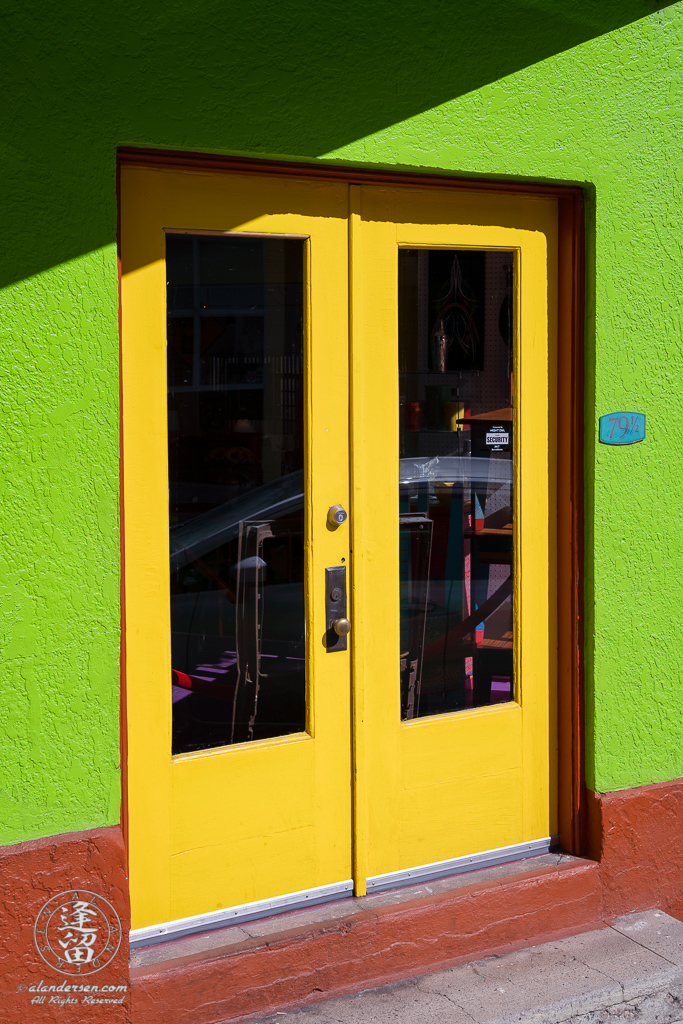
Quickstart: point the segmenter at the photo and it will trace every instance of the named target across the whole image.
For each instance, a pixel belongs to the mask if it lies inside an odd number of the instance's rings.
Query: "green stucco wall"
[[[585,184],[588,216],[587,347],[587,774],[590,787],[603,791],[683,776],[679,723],[683,718],[681,595],[683,464],[676,427],[683,411],[683,345],[681,341],[683,6],[631,0],[409,3],[403,0],[231,3],[64,4],[35,0],[0,15],[5,116],[2,137],[0,345],[3,493],[0,512],[2,620],[0,843],[114,822],[119,820],[118,692],[119,688],[118,382],[115,153],[120,144],[452,171],[459,174],[518,177]],[[648,440],[630,449],[595,446],[596,415],[622,407],[648,413]]]

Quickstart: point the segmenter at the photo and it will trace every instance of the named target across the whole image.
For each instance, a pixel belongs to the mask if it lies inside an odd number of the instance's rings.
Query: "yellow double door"
[[[553,200],[451,190],[364,186],[338,182],[124,166],[121,183],[123,501],[128,834],[133,929],[140,929],[295,894],[340,894],[407,879],[412,871],[470,855],[541,842],[556,833],[556,652],[554,448],[557,210]],[[166,242],[170,233],[299,240],[303,248],[303,584],[305,596],[305,726],[293,732],[172,755],[169,526]],[[510,303],[515,342],[509,370],[512,392],[509,426],[515,445],[511,469],[511,596],[514,641],[494,641],[512,650],[507,699],[408,718],[401,697],[402,598],[399,470],[401,431],[410,416],[399,380],[399,255],[402,250],[506,253],[515,269]],[[346,650],[330,650],[326,568],[346,567],[350,632]],[[334,504],[348,511],[347,521],[333,527],[326,516]],[[476,617],[471,579],[461,618]],[[430,491],[436,518],[444,486]],[[474,503],[461,533],[474,531]],[[477,658],[473,618],[466,638]],[[450,407],[465,421],[465,402]]]

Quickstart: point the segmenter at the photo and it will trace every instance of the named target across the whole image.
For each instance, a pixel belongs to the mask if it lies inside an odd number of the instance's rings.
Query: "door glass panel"
[[[443,249],[399,250],[400,498],[400,664],[401,716],[404,720],[513,700],[513,497],[512,360],[514,340],[514,257],[512,252]]]
[[[304,240],[291,238],[168,234],[166,246],[171,628],[173,728],[172,749],[174,754],[304,731],[306,714],[304,614],[303,410],[303,294]]]

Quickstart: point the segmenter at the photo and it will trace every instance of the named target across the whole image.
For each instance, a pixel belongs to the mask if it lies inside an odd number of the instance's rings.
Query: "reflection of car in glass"
[[[174,749],[197,749],[303,730],[305,726],[305,678],[303,564],[303,474],[299,471],[257,488],[171,530],[170,539],[172,654],[174,718]]]
[[[303,474],[300,470],[254,489],[170,530],[171,611],[174,720],[174,747],[186,750],[272,736],[305,729],[305,674],[303,528]],[[458,456],[400,459],[401,545],[410,551],[410,570],[401,572],[401,666],[403,711],[410,718],[416,712],[423,657],[439,661],[438,642],[463,621],[462,579],[444,584],[430,567],[433,547],[439,543],[439,517],[446,494],[450,503],[483,488],[511,487],[511,460]],[[457,575],[464,577],[462,556]],[[430,700],[425,687],[422,701]]]
[[[399,482],[401,489],[422,483],[431,484],[433,494],[434,486],[445,482],[457,489],[484,487],[491,484],[500,485],[510,485],[512,480],[512,463],[509,458],[492,460],[488,457],[474,457],[467,455],[459,456],[438,456],[430,458],[403,458],[399,460]]]

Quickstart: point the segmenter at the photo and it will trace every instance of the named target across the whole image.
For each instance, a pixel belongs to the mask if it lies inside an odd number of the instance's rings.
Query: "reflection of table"
[[[513,417],[512,407],[506,407],[497,410],[487,411],[458,419],[457,423],[468,425],[473,423],[494,422],[512,423]]]
[[[493,677],[510,678],[510,692],[512,696],[512,633],[511,629],[496,637],[495,615],[512,593],[513,584],[512,575],[482,604],[476,595],[488,592],[490,578],[489,567],[493,565],[512,565],[513,555],[512,508],[510,504],[486,516],[487,490],[481,485],[473,485],[471,528],[464,530],[464,537],[470,541],[472,558],[472,602],[481,605],[473,614],[482,624],[488,618],[486,628],[495,634],[475,641],[468,656],[473,658],[473,702],[476,707],[490,703]],[[471,452],[488,458],[490,467],[500,460],[490,458],[495,450],[509,452],[509,457],[502,459],[512,477],[512,407],[506,407],[476,414],[468,418],[472,436]],[[487,434],[499,426],[504,426],[504,448],[487,445]],[[486,610],[491,602],[496,602],[495,607]]]
[[[473,672],[472,681],[474,706],[488,705],[491,701],[492,683],[494,679],[509,679],[512,691],[511,653],[513,649],[512,631],[507,631],[503,639],[486,638],[479,641],[473,639],[458,642],[448,648],[448,658],[461,660],[469,657],[473,658]]]
[[[475,538],[491,536],[503,536],[512,537],[512,526],[511,523],[509,527],[499,529],[493,528],[471,529],[464,530],[464,536],[468,538],[476,537]]]
[[[423,658],[423,673],[426,679],[442,676],[445,667],[472,657],[472,695],[474,706],[490,704],[493,679],[510,680],[510,695],[512,691],[512,669],[511,654],[513,646],[510,600],[514,583],[510,574],[488,598],[491,565],[512,566],[513,527],[509,522],[511,509],[507,507],[490,518],[505,525],[463,530],[462,501],[453,494],[451,510],[457,505],[457,515],[450,517],[449,535],[455,531],[469,544],[471,559],[471,580],[470,613],[465,615],[462,603],[459,612],[452,606],[457,621],[440,637],[425,648]],[[463,574],[452,562],[445,572],[445,584]],[[485,620],[487,636],[483,638],[477,629]],[[431,579],[435,580],[440,575],[438,566],[432,568]],[[465,553],[461,545],[459,555],[461,565]],[[453,539],[450,535],[447,543],[449,548]],[[437,549],[444,551],[443,541]]]
[[[464,537],[474,543],[473,560],[482,569],[480,575],[488,590],[488,565],[512,565],[513,552],[512,547],[513,534],[511,529],[489,529],[485,528],[480,530],[464,530]]]
[[[469,634],[475,632],[479,623],[483,621],[503,603],[512,593],[512,578],[508,577],[498,589],[492,595],[470,614],[436,641],[425,648],[424,655],[425,660],[442,658],[448,649]]]
[[[471,670],[474,705],[490,703],[492,683],[495,678],[512,683],[512,613],[511,609],[513,546],[512,511],[512,408],[504,408],[464,417],[457,421],[471,430],[472,448],[470,455],[435,455],[400,459],[399,472],[401,503],[401,707],[403,719],[465,706],[467,679]],[[411,517],[415,524],[432,522],[429,560],[420,560],[406,530]],[[427,579],[431,591],[418,580]],[[496,434],[486,443],[488,432]],[[472,669],[464,661],[472,658]]]

